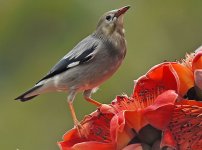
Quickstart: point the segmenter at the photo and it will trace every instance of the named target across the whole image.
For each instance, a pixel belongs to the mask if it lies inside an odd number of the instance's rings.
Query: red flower
[[[153,104],[152,104],[147,107],[139,109],[137,106],[142,104],[132,99],[130,99],[125,96],[120,96],[110,105],[102,105],[98,110],[94,112],[90,115],[84,118],[84,119],[81,123],[85,129],[89,134],[88,138],[84,138],[80,137],[76,129],[75,128],[66,133],[63,138],[64,141],[59,143],[60,148],[63,150],[68,150],[97,149],[106,149],[112,150],[121,149],[127,146],[130,141],[137,135],[141,128],[149,124],[160,129],[163,128],[169,123],[168,118],[164,118],[164,116],[169,117],[174,107],[174,103],[176,99],[177,95],[175,92],[170,90],[165,92],[160,95],[155,99]],[[158,122],[155,122],[152,120],[157,118],[156,117],[160,118]],[[135,129],[135,133],[132,129]]]
[[[84,133],[85,132],[88,132],[89,135],[88,138],[80,137],[78,132],[76,128],[74,128],[67,132],[63,137],[64,142],[60,142],[58,143],[61,149],[64,150],[74,150],[93,149],[104,149],[109,150],[114,149],[114,145],[110,136],[110,121],[112,118],[114,114],[107,110],[101,108],[106,106],[104,105],[99,109],[88,116],[84,118],[84,119],[81,123],[85,129]],[[105,111],[100,111],[100,110],[104,110]]]
[[[155,98],[150,100],[145,103],[143,102],[145,101],[139,101],[135,99],[128,99],[124,97],[117,97],[117,101],[112,103],[113,106],[119,113],[116,114],[117,117],[113,117],[111,122],[119,122],[119,126],[124,125],[128,127],[126,128],[132,129],[136,134],[135,138],[141,141],[142,142],[146,142],[143,144],[150,144],[154,145],[154,143],[158,140],[158,132],[153,132],[153,128],[155,128],[159,130],[161,130],[165,129],[168,125],[171,119],[172,112],[174,108],[174,104],[176,99],[177,99],[177,95],[174,91],[170,90],[164,92]],[[117,132],[113,132],[114,130],[116,131],[116,126],[114,126],[111,131],[113,137],[115,137],[118,135]],[[152,137],[148,139],[148,135],[152,132],[153,133]],[[151,128],[147,129],[148,125],[151,125]],[[145,140],[145,135],[147,136],[148,140]],[[141,136],[143,136],[143,139],[141,139]],[[140,147],[136,145],[135,145],[135,147]],[[131,148],[131,146],[128,147]]]
[[[133,93],[136,94],[136,95],[133,96],[139,97],[137,94],[142,94],[142,92],[138,92],[139,89],[142,89],[141,90],[146,88],[146,91],[148,91],[148,93],[152,93],[150,91],[155,89],[156,91],[161,93],[161,92],[166,90],[171,89],[175,90],[179,95],[183,97],[188,91],[190,88],[194,86],[194,78],[192,70],[189,68],[179,63],[175,62],[166,62],[155,66],[149,70],[149,71],[146,75],[139,78],[138,81],[140,85],[137,86],[139,86],[138,90],[137,88],[133,89],[137,91]],[[149,87],[145,87],[145,82],[149,82],[146,80],[150,80],[150,83],[146,83],[146,85]],[[150,87],[151,85],[152,87],[152,88]],[[160,93],[155,93],[158,94]]]
[[[197,70],[198,69],[202,69],[202,56],[201,58],[202,54],[202,46],[198,48],[195,53],[197,53],[193,56],[188,56],[190,57],[194,57],[191,62],[193,64],[191,66],[193,71]]]
[[[85,118],[81,123],[84,128],[82,132],[88,133],[88,138],[81,137],[75,128],[72,129],[65,134],[63,138],[63,141],[58,143],[61,150],[89,150],[93,149],[118,150],[132,150],[151,149],[159,150],[165,147],[182,150],[187,149],[202,150],[202,103],[192,100],[187,100],[183,98],[201,100],[202,98],[202,77],[202,47],[195,54],[187,55],[186,59],[179,62],[166,62],[155,66],[149,70],[146,74],[135,81],[135,85],[133,93],[131,97],[123,96],[117,96],[115,100],[110,105],[104,104],[91,114]]]
[[[138,133],[142,128],[149,124],[156,128],[161,129],[165,128],[169,122],[172,111],[174,107],[174,103],[178,95],[173,91],[168,89],[177,90],[177,83],[174,75],[170,70],[172,69],[170,64],[166,64],[165,66],[155,68],[155,69],[148,72],[148,77],[147,75],[140,78],[136,84],[133,97],[129,98],[125,96],[119,96],[113,101],[111,105],[104,105],[95,112],[90,115],[84,119],[81,123],[85,128],[89,134],[88,139],[80,138],[75,128],[66,133],[64,137],[64,141],[59,143],[60,147],[64,150],[69,149],[81,149],[87,145],[88,145],[89,149],[93,149],[95,147],[99,147],[101,150],[103,146],[107,149],[120,149],[125,147]],[[157,72],[162,74],[157,78],[153,75]],[[145,93],[146,87],[153,90]],[[170,80],[166,80],[167,77]],[[108,119],[106,121],[106,115]],[[155,119],[158,118],[158,121]],[[140,94],[144,93],[144,95]],[[155,78],[156,80],[152,79]]]
[[[187,98],[190,99],[202,100],[202,46],[195,51],[196,52],[188,55],[189,54],[187,54],[185,59],[183,60],[182,61],[183,66],[190,70],[192,74],[192,78],[191,76],[185,79],[183,80],[185,80],[184,84],[185,83],[189,81],[192,82],[192,83],[188,89],[188,91],[186,93]],[[182,73],[182,77],[181,75],[180,78],[184,78],[183,74]],[[183,84],[182,86],[184,86]]]
[[[184,100],[183,101],[176,103],[175,106],[173,113],[171,118],[172,118],[169,124],[165,130],[164,129],[162,140],[162,146],[168,146],[179,149],[180,150],[201,150],[202,148],[202,103],[194,101],[190,101]]]

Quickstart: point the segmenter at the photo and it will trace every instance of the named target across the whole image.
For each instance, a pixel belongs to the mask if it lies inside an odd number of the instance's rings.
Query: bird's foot
[[[79,121],[75,122],[74,124],[77,129],[78,133],[81,138],[87,138],[88,137],[88,133],[86,129],[83,125],[81,125]]]

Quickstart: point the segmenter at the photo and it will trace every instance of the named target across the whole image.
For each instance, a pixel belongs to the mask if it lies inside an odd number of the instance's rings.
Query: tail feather
[[[42,85],[38,85],[36,86],[35,86],[21,95],[16,98],[15,99],[15,100],[19,100],[23,102],[26,101],[30,100],[35,97],[39,95],[38,94],[29,96],[26,95],[30,94],[40,88]]]

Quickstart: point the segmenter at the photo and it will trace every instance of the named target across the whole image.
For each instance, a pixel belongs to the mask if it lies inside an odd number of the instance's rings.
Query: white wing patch
[[[75,62],[73,62],[68,65],[67,68],[70,68],[76,66],[81,62],[77,61]]]
[[[94,56],[94,52],[91,53],[84,58],[93,57]]]

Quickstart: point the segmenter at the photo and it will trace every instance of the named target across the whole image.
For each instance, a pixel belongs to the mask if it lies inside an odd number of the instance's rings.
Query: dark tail
[[[26,98],[27,95],[33,92],[42,86],[43,85],[38,85],[40,86],[35,86],[21,95],[16,98],[15,99],[15,100],[19,100],[23,102],[26,101],[30,100],[35,97],[39,95],[35,95],[27,97]]]

